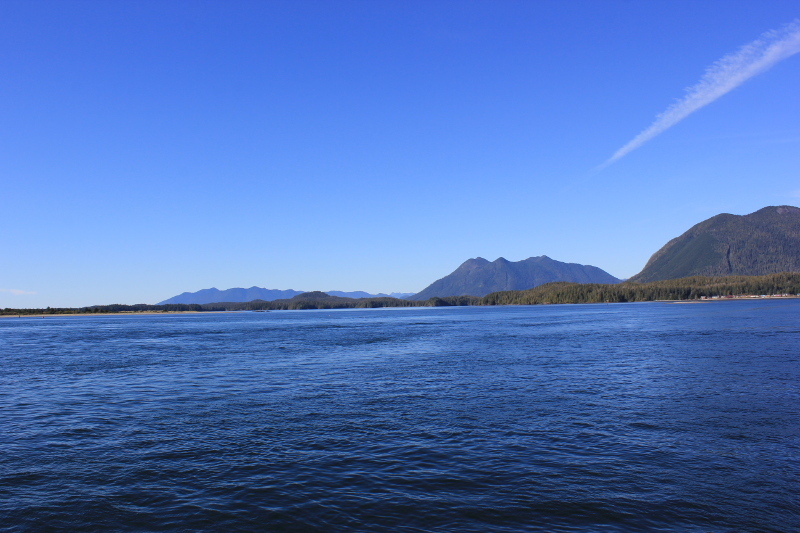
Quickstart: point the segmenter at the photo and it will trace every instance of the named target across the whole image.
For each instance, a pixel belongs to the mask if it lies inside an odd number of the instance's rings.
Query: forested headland
[[[564,282],[552,282],[528,290],[495,292],[481,298],[470,296],[433,297],[423,301],[406,300],[388,297],[354,299],[334,296],[321,292],[304,293],[289,299],[280,300],[203,304],[129,305],[117,304],[70,308],[22,309],[7,308],[0,310],[0,315],[117,314],[134,313],[253,311],[401,307],[428,307],[498,305],[520,305],[641,302],[648,301],[676,301],[699,300],[703,298],[719,298],[767,295],[800,295],[800,273],[781,273],[758,276],[691,277],[645,283],[630,281],[617,284],[584,284]]]
[[[754,295],[781,295],[786,294],[797,295],[800,291],[800,273],[781,273],[761,276],[740,276],[706,277],[698,276],[645,283],[639,283],[631,281],[618,284],[583,284],[556,282],[543,285],[524,291],[511,291],[492,293],[481,299],[480,305],[526,305],[572,303],[612,303],[649,301],[692,300],[717,297],[738,297]]]

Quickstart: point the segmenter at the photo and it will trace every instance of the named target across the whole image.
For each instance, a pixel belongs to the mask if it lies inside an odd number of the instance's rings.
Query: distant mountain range
[[[747,215],[719,214],[697,224],[681,235],[671,240],[653,255],[640,273],[632,277],[629,281],[648,282],[695,276],[761,275],[785,272],[800,272],[800,208],[789,206],[769,206]]]
[[[158,303],[157,305],[172,304],[199,304],[229,302],[247,302],[255,300],[273,301],[280,299],[288,299],[306,292],[306,291],[267,289],[254,286],[249,288],[233,288],[225,290],[220,290],[215,288],[205,289],[194,292],[186,292]],[[351,298],[359,298],[382,297],[388,296],[396,298],[405,298],[414,294],[412,293],[371,294],[361,291],[346,292],[340,291],[328,291],[327,295]]]
[[[644,283],[695,276],[765,275],[786,272],[800,272],[800,208],[792,206],[770,206],[745,216],[720,214],[697,224],[665,245],[652,256],[642,271],[627,281]],[[558,281],[581,283],[613,284],[621,281],[595,266],[559,262],[543,255],[516,262],[509,261],[501,257],[492,262],[479,257],[467,260],[452,273],[436,281],[418,293],[372,294],[360,291],[327,291],[330,296],[352,298],[390,297],[413,300],[426,300],[432,297],[472,296],[481,297],[493,292],[530,289],[546,283]],[[279,290],[252,287],[221,290],[214,288],[182,293],[158,304],[200,304],[230,302],[270,301],[290,299],[307,291]]]
[[[543,255],[515,262],[509,261],[501,257],[492,262],[480,257],[467,260],[449,275],[436,281],[420,292],[408,298],[412,300],[425,300],[435,296],[439,297],[467,295],[481,297],[493,292],[515,290],[526,290],[549,282],[562,281],[581,283],[619,283],[619,279],[594,266],[560,262]]]

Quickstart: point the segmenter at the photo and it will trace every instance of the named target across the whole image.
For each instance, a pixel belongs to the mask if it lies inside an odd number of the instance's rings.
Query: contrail
[[[800,18],[795,20],[779,29],[766,32],[756,40],[743,46],[737,51],[722,58],[710,66],[697,84],[686,89],[686,95],[659,114],[650,126],[621,148],[596,170],[603,168],[619,159],[677,123],[689,115],[737,87],[750,78],[767,70],[782,60],[800,52]]]
[[[16,295],[31,295],[36,294],[35,292],[31,292],[22,290],[14,289],[0,289],[0,292],[7,292]]]

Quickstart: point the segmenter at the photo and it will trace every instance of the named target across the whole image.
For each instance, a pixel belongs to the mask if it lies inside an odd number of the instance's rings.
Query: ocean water
[[[431,308],[139,316],[0,318],[0,531],[225,531],[691,532],[800,531],[800,299],[686,304],[661,303],[516,307]]]

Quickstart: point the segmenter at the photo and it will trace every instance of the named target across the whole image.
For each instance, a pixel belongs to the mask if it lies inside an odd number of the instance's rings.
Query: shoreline
[[[74,317],[99,316],[115,316],[172,315],[187,314],[196,315],[253,312],[257,313],[281,311],[281,309],[273,310],[226,310],[204,311],[189,310],[183,311],[130,311],[91,313],[37,313],[15,314],[0,314],[0,318],[19,318]],[[700,299],[682,300],[658,300],[623,302],[595,302],[587,303],[571,302],[543,304],[506,304],[484,305],[473,305],[465,307],[482,307],[535,305],[603,305],[625,303],[647,303],[686,304],[696,304],[731,301],[754,300],[776,300],[799,299],[800,295],[747,295],[728,297],[709,297]],[[378,307],[378,309],[398,309],[432,307],[464,307],[462,306],[435,306],[389,307]],[[368,307],[363,308],[347,308],[350,309],[372,309]],[[326,310],[326,308],[320,308],[315,310]],[[303,309],[287,309],[291,310],[305,310]]]
[[[115,312],[93,313],[39,313],[17,314],[0,314],[0,319],[4,318],[49,317],[77,317],[100,316],[128,316],[151,315],[197,314],[204,314],[237,313],[244,311],[232,310],[224,310],[222,311],[127,311]]]

